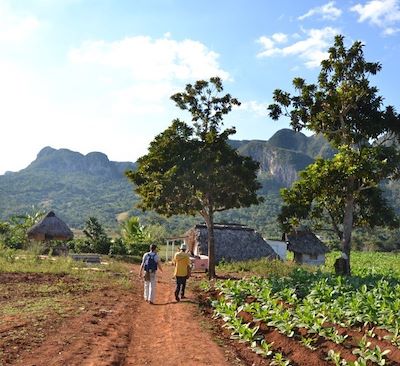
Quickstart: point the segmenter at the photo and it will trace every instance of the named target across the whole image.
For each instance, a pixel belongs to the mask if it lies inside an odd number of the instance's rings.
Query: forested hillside
[[[142,224],[162,224],[170,235],[180,235],[202,218],[175,216],[167,219],[151,212],[143,213],[135,207],[138,199],[123,172],[128,169],[134,169],[135,164],[131,162],[112,162],[104,153],[94,152],[85,155],[65,149],[57,150],[46,146],[38,154],[36,159],[26,168],[18,172],[9,172],[0,176],[0,218],[5,221],[14,215],[27,213],[33,210],[53,210],[73,228],[82,228],[85,222],[91,216],[95,216],[107,229],[118,229],[117,218],[122,212],[141,217]],[[217,214],[216,221],[243,223],[255,228],[266,236],[278,238],[281,234],[275,220],[281,204],[278,188],[290,186],[297,177],[298,171],[303,169],[318,156],[331,156],[334,152],[321,136],[308,137],[301,133],[296,133],[287,128],[279,131],[267,141],[255,140],[230,142],[241,154],[249,156],[260,162],[259,179],[263,185],[260,194],[266,197],[264,203],[247,208],[232,210]],[[386,185],[388,189],[388,194],[392,202],[400,202],[400,185],[394,181]]]
[[[95,152],[85,155],[65,149],[57,150],[47,147],[39,152],[37,159],[26,168],[18,172],[13,173],[9,172],[0,177],[0,211],[2,220],[14,215],[21,214],[35,210],[53,210],[73,228],[81,228],[88,217],[93,216],[98,218],[108,227],[116,227],[116,214],[129,210],[135,202],[136,198],[131,187],[126,180],[122,172],[129,168],[134,168],[134,164],[129,162],[123,163],[112,162],[102,153]]]

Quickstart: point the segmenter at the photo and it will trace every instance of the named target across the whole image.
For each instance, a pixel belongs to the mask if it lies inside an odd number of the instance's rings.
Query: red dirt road
[[[138,312],[133,321],[132,337],[124,365],[190,365],[194,366],[209,365],[229,365],[225,359],[222,349],[212,341],[209,333],[202,329],[196,316],[197,310],[193,294],[188,291],[188,298],[176,303],[174,296],[174,281],[172,277],[171,267],[164,266],[164,272],[159,275],[156,300],[154,306],[143,301],[137,305]]]
[[[164,266],[164,272],[159,274],[156,300],[154,306],[143,301],[142,281],[137,277],[138,266],[133,266],[133,274],[134,290],[128,291],[105,288],[86,295],[82,300],[76,299],[76,305],[87,308],[77,316],[65,319],[57,328],[42,323],[46,335],[42,341],[35,344],[20,344],[15,347],[5,347],[5,357],[0,361],[0,365],[47,366],[64,366],[147,365],[168,366],[184,365],[199,366],[203,365],[222,366],[232,365],[223,349],[213,341],[211,333],[202,327],[194,294],[188,291],[187,298],[178,303],[174,299],[174,283],[171,266]],[[3,332],[9,332],[12,327],[11,322]]]

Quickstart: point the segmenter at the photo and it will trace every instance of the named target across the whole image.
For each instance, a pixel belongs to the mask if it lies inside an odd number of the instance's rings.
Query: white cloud
[[[391,36],[389,35],[394,35],[394,34],[399,32],[400,30],[400,28],[396,28],[388,27],[389,28],[385,28],[383,34],[386,35]]]
[[[15,14],[11,9],[7,7],[6,3],[2,2],[4,3],[0,3],[0,42],[5,42],[10,43],[23,41],[31,36],[33,31],[39,28],[40,24],[39,20],[35,17],[31,15],[23,15],[23,16]]]
[[[372,0],[365,5],[357,4],[350,9],[350,10],[359,14],[358,22],[362,22],[367,21],[372,24],[381,28],[383,28],[383,33],[386,35],[391,35],[398,32],[399,28],[394,27],[400,20],[400,8],[398,0]]]
[[[246,101],[241,103],[241,105],[236,109],[243,111],[248,111],[253,113],[257,116],[262,117],[266,117],[267,113],[268,113],[267,108],[267,103],[261,103],[257,101]]]
[[[269,38],[265,36],[261,36],[257,41],[257,43],[260,43],[266,51],[267,50],[274,48],[274,46],[275,42]]]
[[[222,79],[229,79],[229,74],[218,66],[218,54],[207,49],[205,45],[199,42],[191,40],[177,41],[167,38],[155,39],[145,36],[136,36],[113,42],[97,41],[87,41],[78,48],[71,50],[69,56],[71,62],[78,64],[100,65],[110,68],[128,70],[132,79],[137,80],[195,80],[219,75]]]
[[[298,56],[305,60],[305,65],[310,68],[319,66],[322,60],[327,57],[327,49],[332,43],[334,36],[339,33],[339,29],[328,27],[321,29],[317,29],[303,30],[307,38],[296,42],[288,46],[279,48],[274,45],[275,44],[270,45],[265,42],[265,40],[270,38],[263,36],[257,41],[264,46],[264,50],[258,53],[257,57],[261,58],[265,57],[280,56],[284,57],[291,56]],[[269,47],[265,47],[266,43]]]
[[[0,174],[6,170],[15,170],[27,167],[42,147],[66,148],[83,153],[98,151],[106,153],[111,160],[122,161],[135,159],[145,153],[154,135],[161,132],[177,117],[186,119],[187,115],[174,105],[170,98],[172,94],[183,90],[186,83],[218,75],[227,80],[231,76],[218,64],[218,54],[208,49],[204,44],[191,40],[153,39],[143,36],[128,38],[111,42],[101,41],[86,41],[66,54],[70,62],[61,67],[41,70],[34,70],[23,64],[0,60],[0,97],[2,104],[0,119],[4,125],[2,142],[0,148],[0,156],[12,156],[14,169],[9,166],[11,158],[0,161]]]
[[[141,134],[151,131],[148,135],[148,141],[141,141],[146,147],[154,134],[154,130],[162,131],[170,122],[173,118],[179,116],[179,110],[170,99],[171,95],[183,89],[186,83],[193,82],[200,79],[208,79],[213,76],[218,76],[226,80],[231,80],[229,73],[220,67],[218,61],[219,54],[209,50],[203,43],[191,40],[175,41],[169,33],[167,38],[155,39],[145,36],[131,37],[111,42],[101,41],[86,41],[79,47],[72,49],[69,53],[70,69],[75,79],[79,79],[79,73],[86,79],[85,85],[96,85],[99,95],[95,97],[104,99],[104,105],[100,104],[95,114],[101,114],[101,118],[108,118],[115,121],[129,129],[135,124],[141,123]],[[87,104],[81,107],[87,109]]]
[[[273,40],[277,43],[283,43],[287,42],[288,38],[288,36],[286,34],[282,33],[276,33],[271,36]]]
[[[256,41],[256,42],[261,44],[264,50],[271,50],[275,48],[275,44],[280,43],[286,43],[288,39],[288,35],[287,35],[283,33],[276,33],[269,37],[263,36],[262,36],[257,40]]]
[[[342,10],[336,7],[335,6],[335,1],[331,1],[326,4],[322,6],[313,8],[303,15],[299,17],[298,16],[298,20],[303,20],[306,18],[311,17],[315,15],[319,15],[322,16],[322,19],[327,20],[335,20],[341,16],[342,12]]]

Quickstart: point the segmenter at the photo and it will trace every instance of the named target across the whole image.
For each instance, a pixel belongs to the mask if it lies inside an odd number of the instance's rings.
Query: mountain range
[[[183,221],[191,219],[185,218],[174,218],[167,220],[151,213],[143,214],[135,208],[138,198],[134,192],[133,187],[123,173],[128,169],[135,169],[135,162],[111,162],[106,155],[100,152],[92,152],[86,155],[66,149],[55,149],[51,147],[45,147],[38,154],[35,160],[27,167],[17,172],[8,172],[0,176],[0,219],[7,220],[14,215],[25,214],[33,210],[54,211],[73,228],[81,228],[89,217],[96,217],[106,228],[116,228],[118,224],[118,216],[132,214],[144,217],[153,222],[163,224],[168,223],[170,232],[178,234]],[[317,156],[328,157],[333,155],[334,151],[322,136],[307,136],[289,129],[283,129],[276,132],[268,141],[256,140],[231,140],[230,144],[241,154],[249,156],[260,162],[259,180],[262,184],[261,194],[270,196],[266,201],[270,206],[236,210],[221,214],[222,219],[262,225],[271,221],[279,209],[278,188],[290,186],[297,177],[298,172],[314,161]],[[258,212],[258,218],[254,219],[252,212]],[[267,211],[264,218],[261,210]]]

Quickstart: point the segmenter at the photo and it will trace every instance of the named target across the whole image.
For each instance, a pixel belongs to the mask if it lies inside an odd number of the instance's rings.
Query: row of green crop
[[[213,301],[213,305],[215,309],[214,314],[215,318],[221,317],[224,321],[227,328],[231,330],[231,339],[237,339],[242,342],[247,342],[250,346],[252,350],[263,357],[271,359],[270,365],[283,366],[289,366],[291,361],[284,357],[282,353],[273,351],[273,344],[267,342],[263,337],[258,335],[259,328],[258,326],[252,327],[249,323],[245,323],[238,314],[241,310],[234,301],[225,301],[222,297],[218,300]]]
[[[309,335],[317,333],[320,337],[335,341],[337,343],[342,343],[346,337],[340,336],[333,327],[322,327],[321,324],[307,328],[307,324],[302,324],[294,315],[281,306],[261,306],[256,302],[239,306],[234,301],[222,298],[214,301],[213,305],[215,309],[214,316],[220,317],[225,321],[226,327],[231,330],[233,339],[238,339],[243,342],[247,342],[253,351],[262,356],[270,359],[270,365],[290,365],[290,360],[286,358],[281,352],[275,352],[273,343],[268,343],[262,334],[259,334],[259,326],[251,326],[251,323],[247,323],[238,315],[244,311],[253,315],[253,321],[264,321],[270,328],[275,328],[283,334],[292,338],[295,334],[296,325],[304,327],[309,330]],[[370,343],[366,341],[366,336],[358,341],[358,347],[353,349],[353,354],[358,356],[357,361],[348,361],[340,357],[340,353],[330,350],[326,355],[326,360],[332,361],[335,365],[364,366],[369,361],[373,362],[379,365],[386,365],[386,360],[385,356],[389,351],[387,350],[383,351],[377,346],[371,350]],[[315,347],[311,344],[316,340],[311,337],[306,337],[300,336],[301,342],[305,347],[315,351]]]
[[[289,337],[298,336],[297,330],[301,328],[306,329],[308,333],[306,337],[301,337],[302,343],[312,349],[316,336],[338,343],[343,343],[347,336],[340,334],[334,324],[346,327],[352,327],[361,325],[378,326],[387,330],[390,334],[386,338],[399,347],[400,307],[400,282],[395,271],[389,276],[364,271],[364,276],[357,276],[346,278],[333,276],[319,271],[312,273],[297,268],[288,277],[273,277],[269,279],[254,277],[245,280],[235,281],[231,280],[217,282],[216,286],[222,296],[213,303],[217,317],[222,315],[221,309],[230,308],[229,318],[234,319],[241,311],[245,311],[253,316],[253,320],[260,320]],[[385,355],[389,351],[381,351],[377,346],[372,349],[365,347],[367,338],[359,339],[359,347],[352,350],[358,357],[357,364],[362,364],[368,360],[380,364],[385,364]],[[338,361],[338,355],[332,351],[326,357],[335,363],[348,364],[345,360]],[[247,324],[242,324],[240,329],[246,329]],[[240,320],[229,320],[234,324]],[[374,336],[373,332],[369,332],[367,336]],[[248,329],[249,335],[254,330]]]

